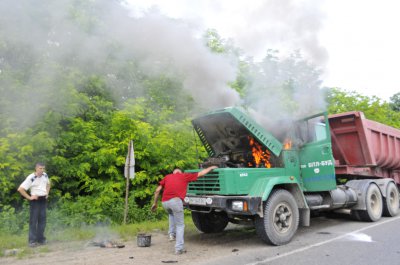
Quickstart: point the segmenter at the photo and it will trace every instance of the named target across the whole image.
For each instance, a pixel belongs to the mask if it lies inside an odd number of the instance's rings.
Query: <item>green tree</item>
[[[243,98],[244,94],[244,90],[246,86],[249,81],[249,65],[251,64],[250,59],[245,58],[241,49],[235,46],[232,40],[227,40],[222,38],[215,29],[208,29],[205,33],[203,37],[205,41],[206,45],[212,52],[224,54],[226,55],[234,61],[237,62],[238,68],[237,76],[235,81],[230,84],[231,87],[238,92]]]
[[[392,102],[389,103],[392,110],[399,112],[400,112],[400,92],[395,94],[390,98],[390,101]]]
[[[333,88],[328,91],[327,95],[328,107],[328,112],[332,114],[350,111],[362,111],[368,119],[374,120],[400,129],[400,117],[399,112],[394,111],[390,106],[390,104],[386,102],[375,96],[370,97],[362,95],[354,91],[349,92],[341,90],[337,88]]]

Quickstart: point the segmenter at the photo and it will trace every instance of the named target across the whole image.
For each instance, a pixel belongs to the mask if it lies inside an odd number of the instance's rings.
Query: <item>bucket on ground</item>
[[[149,247],[151,244],[151,235],[145,234],[138,234],[137,237],[137,245],[140,247]]]

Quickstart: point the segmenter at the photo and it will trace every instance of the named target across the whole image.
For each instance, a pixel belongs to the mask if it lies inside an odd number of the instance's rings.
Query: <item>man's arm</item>
[[[51,185],[50,187],[50,181],[49,181],[46,186],[47,193],[46,198],[47,199],[49,195]]]
[[[155,192],[153,206],[152,204],[151,210],[154,211],[157,209],[158,201],[159,196],[162,189],[162,187],[163,186],[159,185],[156,190]]]
[[[18,192],[25,198],[29,200],[34,200],[38,199],[37,196],[34,195],[30,196],[23,187],[20,186],[18,189]]]
[[[211,171],[219,167],[215,166],[211,166],[209,167],[204,169],[198,173],[198,177],[201,177],[205,175]]]

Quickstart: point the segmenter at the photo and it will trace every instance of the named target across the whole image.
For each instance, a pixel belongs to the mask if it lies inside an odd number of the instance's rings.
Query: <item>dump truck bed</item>
[[[353,111],[329,116],[329,122],[331,131],[333,155],[335,159],[335,170],[337,175],[341,175],[377,177],[389,177],[394,179],[400,185],[400,130],[365,118],[362,112]]]

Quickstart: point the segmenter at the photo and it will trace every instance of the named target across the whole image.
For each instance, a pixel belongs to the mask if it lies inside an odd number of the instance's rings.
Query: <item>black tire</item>
[[[227,215],[225,212],[212,212],[208,213],[196,212],[192,211],[192,219],[195,225],[198,230],[204,233],[216,233],[221,232],[225,229],[229,222]]]
[[[383,216],[392,217],[396,216],[399,212],[399,192],[396,185],[392,182],[390,182],[387,187],[386,192],[386,198],[383,199]]]
[[[366,203],[366,210],[358,210],[358,214],[360,218],[361,221],[373,222],[377,221],[382,217],[383,209],[383,199],[379,188],[376,184],[372,183],[371,183],[367,189],[365,201]]]
[[[279,189],[272,192],[265,205],[264,210],[264,218],[257,216],[255,220],[255,224],[256,232],[261,239],[265,242],[272,245],[283,245],[290,242],[298,229],[299,221],[299,212],[297,204],[292,194],[285,190]]]

